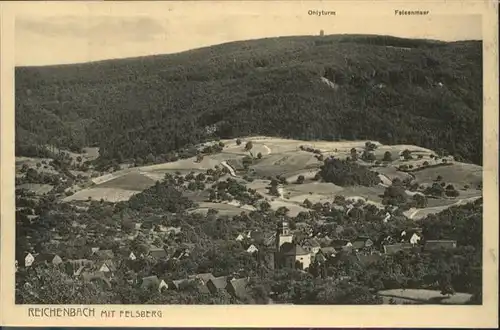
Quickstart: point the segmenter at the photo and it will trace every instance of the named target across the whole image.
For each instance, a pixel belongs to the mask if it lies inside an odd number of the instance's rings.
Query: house
[[[167,289],[168,287],[166,283],[163,279],[160,279],[156,276],[149,276],[142,278],[142,279],[140,287],[143,289],[148,290],[158,290],[158,292],[162,292],[162,291]]]
[[[410,238],[410,244],[415,245],[417,245],[421,239],[421,238],[417,233],[413,233],[413,234]]]
[[[308,240],[307,238],[303,244],[303,247],[313,255],[313,256],[317,254],[319,251],[321,247],[319,240],[314,238],[309,238]]]
[[[280,266],[288,268],[293,268],[306,269],[310,266],[311,262],[311,254],[303,249],[301,246],[294,243],[289,243],[287,242],[282,245],[279,252],[280,256]]]
[[[228,281],[226,288],[227,292],[238,299],[244,301],[251,299],[251,296],[250,291],[248,287],[249,279],[247,278],[241,278],[239,279],[232,279]]]
[[[131,260],[136,260],[137,258],[135,254],[131,251],[128,255],[128,259]]]
[[[62,258],[55,254],[40,253],[42,254],[38,254],[35,258],[35,263],[38,264],[43,264],[41,263],[50,264],[56,266],[57,266],[63,263],[63,262]]]
[[[115,257],[114,252],[111,250],[98,250],[94,252],[93,257],[94,259],[101,260],[113,260]]]
[[[172,258],[172,259],[176,260],[180,260],[185,258],[189,256],[190,254],[190,252],[188,248],[179,248],[173,253]]]
[[[329,244],[337,250],[341,250],[347,247],[349,247],[353,245],[347,240],[332,240]]]
[[[250,253],[254,254],[252,253],[258,252],[258,248],[253,244],[250,244],[245,246],[246,252]]]
[[[91,272],[82,272],[80,276],[85,282],[91,282],[95,283],[100,284],[104,287],[110,289],[112,286],[110,282],[102,272],[93,272],[89,271]]]
[[[21,254],[17,261],[18,261],[18,264],[22,267],[30,267],[33,263],[35,260],[35,259],[34,255],[28,252],[26,252]]]
[[[168,286],[169,289],[176,290],[182,289],[183,285],[189,283],[190,281],[186,279],[181,279],[179,280],[175,280],[169,281]]]
[[[166,229],[166,233],[169,234],[177,235],[181,233],[181,227],[167,227]]]
[[[320,254],[326,259],[335,257],[337,253],[336,249],[333,247],[322,247],[318,252],[318,254]]]
[[[208,289],[212,294],[216,294],[218,292],[226,289],[228,282],[228,277],[226,276],[221,276],[208,280],[208,281],[206,285]]]
[[[69,264],[66,269],[68,274],[74,276],[79,276],[84,269],[91,269],[94,264],[95,263],[91,260],[87,259],[70,259],[72,260],[67,260],[67,264]]]
[[[210,280],[215,279],[215,278],[212,273],[199,273],[201,274],[197,274],[188,276],[188,279],[193,280],[197,280],[204,285]]]
[[[240,233],[240,235],[239,233],[235,240],[238,241],[243,241],[245,239],[245,235],[244,235]]]
[[[408,252],[412,251],[414,247],[412,244],[408,243],[397,243],[393,244],[383,245],[384,253],[388,255],[394,255],[400,252]]]
[[[112,273],[116,272],[117,268],[115,264],[112,260],[102,260],[104,261],[99,261],[95,266],[96,271],[101,272],[106,275],[108,276],[114,274]]]
[[[163,248],[151,247],[149,250],[148,256],[156,260],[168,258],[168,254],[166,250]]]
[[[457,244],[455,240],[427,240],[426,242],[425,240],[424,250],[427,251],[432,251],[444,249],[452,249],[456,248]]]
[[[370,238],[363,236],[361,236],[357,238],[352,242],[352,246],[355,251],[359,251],[369,249],[372,247],[374,243],[373,242]]]

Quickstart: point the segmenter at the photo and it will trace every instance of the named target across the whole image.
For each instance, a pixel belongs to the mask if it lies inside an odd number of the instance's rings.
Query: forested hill
[[[73,150],[85,146],[100,146],[101,158],[119,160],[143,158],[149,154],[160,155],[187,145],[216,137],[228,138],[255,134],[303,139],[370,139],[389,144],[404,143],[420,145],[437,151],[444,150],[465,160],[480,164],[482,159],[482,45],[481,41],[443,42],[376,36],[341,35],[286,37],[234,42],[175,54],[61,66],[16,68],[16,151],[18,155],[30,153],[30,146],[48,143]]]

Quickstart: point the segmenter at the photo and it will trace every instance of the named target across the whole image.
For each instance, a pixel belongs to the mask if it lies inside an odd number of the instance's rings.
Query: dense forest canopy
[[[407,143],[442,151],[478,164],[482,162],[482,46],[479,40],[450,43],[379,36],[339,36],[319,36],[287,37],[235,42],[174,54],[61,66],[16,68],[16,151],[18,155],[32,153],[37,145],[46,144],[77,150],[85,146],[99,146],[102,161],[120,161],[167,153],[208,139],[234,137],[254,134],[303,139],[369,139],[388,144]]]

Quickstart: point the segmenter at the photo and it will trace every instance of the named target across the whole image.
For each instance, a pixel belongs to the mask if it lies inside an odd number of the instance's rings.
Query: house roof
[[[188,252],[189,254],[189,249],[185,248],[179,248],[181,249],[177,249],[172,256],[172,258],[180,258],[187,254]]]
[[[111,250],[99,250],[94,253],[99,259],[103,260],[114,259],[115,256],[113,251]]]
[[[337,252],[335,248],[333,247],[322,247],[324,248],[320,248],[320,250],[323,254],[328,255],[335,254]]]
[[[345,246],[345,245],[350,242],[347,240],[332,240],[331,243],[332,246],[338,248]]]
[[[310,253],[306,251],[301,247],[302,246],[293,243],[289,243],[287,242],[282,245],[280,249],[281,250],[280,252],[284,255],[289,256],[296,255],[294,256],[301,255],[306,255]]]
[[[222,276],[218,277],[215,278],[211,279],[210,278],[210,282],[214,285],[216,289],[225,289],[227,285],[227,276]]]
[[[141,288],[147,288],[153,286],[159,287],[157,286],[159,286],[161,282],[159,278],[155,275],[154,276],[150,276],[142,278]]]
[[[112,260],[102,260],[96,264],[96,269],[99,269],[105,264],[111,272],[113,272],[117,270],[117,268],[115,264]]]
[[[171,281],[171,282],[176,289],[180,289],[179,288],[182,283],[188,282],[188,280],[186,279],[181,279],[179,280],[175,280]]]
[[[201,274],[197,274],[188,276],[189,279],[200,279],[204,282],[202,283],[206,283],[210,280],[215,278],[212,273],[199,273]]]
[[[319,253],[315,255],[315,260],[320,261],[318,262],[322,262],[326,261],[326,257],[321,253]]]
[[[53,262],[53,261],[58,259],[62,261],[62,260],[58,255],[54,254],[40,253],[35,258],[35,262],[39,263],[40,262]]]
[[[425,248],[431,248],[448,247],[452,247],[456,246],[456,241],[452,240],[427,240],[425,243]]]
[[[96,281],[101,281],[101,282],[106,284],[109,287],[111,287],[111,283],[109,281],[102,272],[84,272],[81,274],[83,279],[88,282],[98,280]]]
[[[306,239],[304,243],[304,246],[311,247],[320,247],[320,243],[318,239],[314,238],[309,238],[311,239]]]
[[[234,293],[237,298],[241,299],[249,297],[250,295],[247,285],[249,281],[247,278],[243,278],[239,279],[234,279],[229,282],[229,286],[230,284],[234,290]]]
[[[408,243],[395,243],[397,244],[385,245],[383,246],[384,250],[384,253],[389,254],[395,254],[401,251],[406,251],[411,249],[412,247],[412,245]]]
[[[158,259],[167,257],[168,255],[164,248],[151,248],[149,251],[149,256],[151,256],[153,258]]]

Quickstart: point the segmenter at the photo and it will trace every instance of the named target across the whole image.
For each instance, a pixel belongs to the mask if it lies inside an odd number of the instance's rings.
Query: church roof
[[[296,244],[292,243],[285,243],[281,246],[280,250],[281,254],[286,255],[284,256],[299,255],[306,255],[310,253],[306,251],[302,248],[302,247]]]

